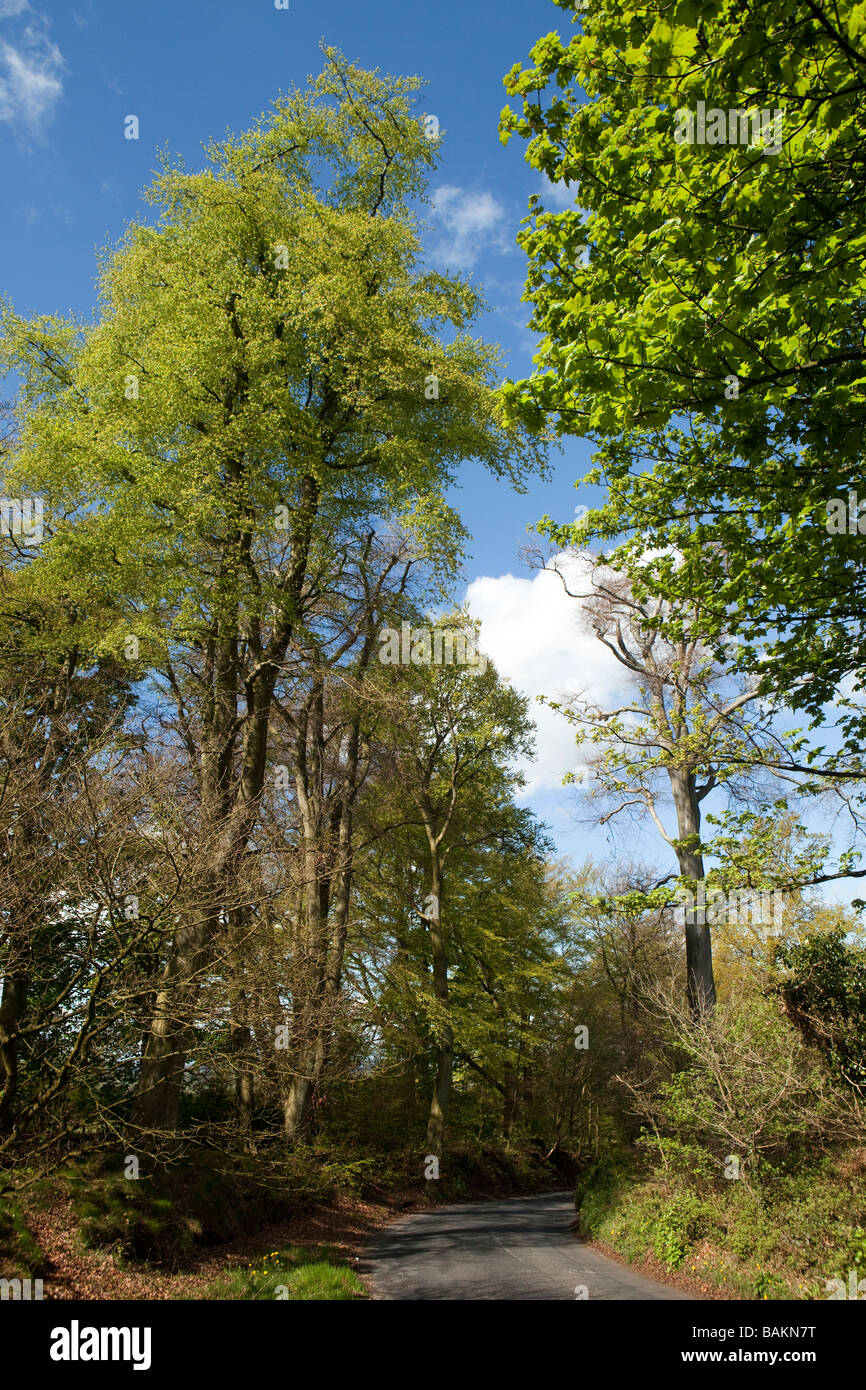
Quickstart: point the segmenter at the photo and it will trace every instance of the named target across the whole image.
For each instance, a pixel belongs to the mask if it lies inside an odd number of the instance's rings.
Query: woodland
[[[718,0],[658,0],[650,6],[561,0],[548,33],[507,76],[498,137],[575,200],[558,212],[534,196],[521,229],[529,323],[539,342],[531,377],[510,379],[498,346],[478,335],[482,290],[425,262],[423,208],[444,140],[424,123],[421,79],[364,70],[324,45],[321,74],[276,100],[254,128],[212,143],[200,171],[166,157],[137,221],[100,258],[98,309],[90,323],[0,309],[0,505],[0,1274],[51,1278],[52,1258],[40,1234],[59,1200],[82,1248],[108,1252],[119,1268],[183,1270],[199,1248],[326,1208],[409,1205],[573,1186],[582,1234],[624,1259],[726,1298],[827,1298],[828,1281],[866,1278],[866,954],[857,881],[863,876],[863,494],[866,4],[771,0],[755,9]],[[591,440],[593,505],[577,520],[527,516],[526,564],[555,575],[580,626],[618,663],[621,700],[551,691],[547,702],[572,725],[581,771],[562,770],[578,817],[616,834],[616,852],[566,858],[522,794],[535,746],[534,707],[497,669],[460,587],[468,535],[452,499],[466,461],[486,469],[490,488],[526,488],[565,435]],[[362,1298],[363,1286],[335,1254],[293,1250],[197,1297],[266,1298],[292,1274],[292,1298]],[[783,113],[775,144],[675,140],[676,111],[706,106]],[[652,832],[652,853],[629,850],[631,824]]]

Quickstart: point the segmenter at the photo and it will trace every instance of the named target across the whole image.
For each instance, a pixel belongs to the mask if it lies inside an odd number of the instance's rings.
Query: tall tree
[[[410,801],[424,836],[428,873],[428,893],[417,909],[428,931],[438,1041],[436,1071],[430,1105],[426,1142],[430,1153],[439,1156],[444,1148],[454,1064],[454,1031],[450,1002],[446,864],[457,845],[481,844],[500,832],[509,807],[507,787],[520,785],[519,774],[508,769],[513,759],[531,750],[531,727],[524,698],[503,682],[492,665],[432,664],[429,650],[436,651],[432,631],[415,639],[426,646],[417,665],[395,670],[389,717],[395,772]],[[453,619],[441,625],[454,628]]]
[[[621,704],[605,710],[579,696],[564,708],[567,715],[600,751],[590,766],[592,781],[612,801],[603,821],[636,807],[649,818],[676,856],[680,877],[696,891],[706,878],[701,805],[713,791],[727,793],[748,787],[748,764],[759,766],[781,743],[773,734],[767,710],[748,718],[743,712],[759,698],[757,683],[733,680],[714,661],[702,639],[700,613],[677,613],[679,635],[674,641],[659,631],[660,619],[671,625],[671,605],[660,599],[648,602],[636,597],[627,577],[598,564],[589,571],[590,586],[580,593],[566,566],[553,562],[569,595],[583,600],[585,621],[623,669],[625,693]],[[688,1000],[696,1018],[713,1008],[715,999],[710,926],[702,909],[686,913],[685,931]],[[673,804],[676,830],[665,825],[662,801],[665,792]]]
[[[138,652],[176,701],[178,725],[198,780],[200,853],[207,868],[200,906],[181,924],[169,955],[145,1047],[136,1113],[142,1127],[174,1127],[199,985],[225,917],[221,911],[259,815],[275,697],[290,644],[316,604],[306,579],[320,554],[337,549],[364,519],[400,515],[444,573],[454,564],[462,532],[444,497],[459,461],[473,457],[515,481],[542,456],[519,428],[505,428],[494,391],[497,352],[463,332],[479,307],[478,295],[455,278],[419,272],[417,227],[407,201],[421,194],[437,150],[410,111],[419,81],[363,73],[328,49],[326,68],[307,93],[293,92],[250,132],[209,147],[211,167],[198,175],[168,165],[148,195],[162,212],[158,226],[135,224],[101,268],[101,316],[93,328],[5,315],[5,358],[23,376],[22,427],[14,474],[49,497],[55,528],[28,571],[35,592],[61,588],[86,616],[94,591],[114,602],[118,619],[105,630],[83,632],[96,650]],[[447,345],[438,336],[443,325],[458,331]]]
[[[536,198],[520,239],[529,259],[528,295],[542,340],[534,375],[505,389],[517,416],[592,438],[600,446],[589,481],[608,483],[608,499],[582,534],[634,538],[618,562],[655,548],[651,581],[656,592],[698,601],[719,632],[735,618],[745,637],[740,659],[771,690],[817,714],[846,674],[865,670],[858,492],[864,490],[864,130],[866,126],[866,29],[859,4],[779,0],[755,6],[659,0],[648,8],[594,0],[588,6],[557,0],[581,27],[567,45],[553,32],[539,40],[525,69],[517,63],[505,80],[509,94],[523,98],[523,112],[503,111],[501,137],[523,136],[530,164],[574,193],[574,206],[552,213]],[[851,710],[847,775],[861,776],[862,711]],[[828,528],[834,498],[847,514],[842,535]]]

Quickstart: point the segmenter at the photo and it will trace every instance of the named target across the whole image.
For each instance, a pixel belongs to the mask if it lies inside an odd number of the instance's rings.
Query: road
[[[580,1241],[570,1231],[575,1216],[572,1193],[546,1194],[450,1206],[401,1217],[378,1234],[368,1247],[361,1270],[375,1298],[390,1300],[571,1300],[582,1297],[592,1300],[641,1300],[686,1299],[690,1296],[644,1277],[611,1260]]]

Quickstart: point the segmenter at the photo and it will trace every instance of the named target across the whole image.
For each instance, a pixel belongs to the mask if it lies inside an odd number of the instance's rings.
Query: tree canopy
[[[529,163],[574,192],[575,207],[552,213],[536,198],[520,238],[529,260],[527,293],[541,340],[533,376],[503,388],[510,411],[530,424],[586,435],[599,445],[589,481],[607,483],[607,500],[577,531],[542,523],[556,539],[630,538],[619,558],[649,571],[655,590],[699,601],[717,633],[735,614],[742,664],[761,671],[765,689],[789,694],[816,714],[845,675],[863,670],[857,498],[853,534],[828,528],[830,502],[861,488],[864,396],[863,247],[864,14],[860,5],[824,6],[814,0],[749,7],[711,0],[626,8],[600,0],[586,8],[561,4],[582,26],[568,43],[549,33],[505,79],[509,94],[522,97],[522,112],[505,107],[501,138],[524,137]],[[751,119],[763,112],[779,119],[770,134]]]

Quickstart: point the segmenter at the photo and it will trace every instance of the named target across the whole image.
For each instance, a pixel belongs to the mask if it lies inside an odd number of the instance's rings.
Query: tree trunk
[[[143,1056],[132,1121],[143,1128],[175,1130],[187,1054],[191,1042],[198,977],[210,957],[212,943],[219,930],[223,890],[245,850],[257,817],[265,776],[271,713],[277,679],[300,612],[302,590],[319,502],[319,486],[312,476],[303,477],[281,609],[277,615],[267,654],[263,653],[253,676],[245,684],[247,704],[238,786],[236,782],[236,749],[238,672],[237,653],[240,624],[237,612],[221,613],[213,644],[213,692],[203,707],[202,772],[202,840],[210,860],[208,907],[178,932],[167,962]],[[230,573],[247,542],[236,536],[227,568]]]
[[[232,976],[230,994],[230,1035],[229,1050],[231,1062],[235,1072],[235,1092],[239,1131],[247,1151],[252,1151],[252,1127],[255,1095],[254,1078],[251,1060],[252,1035],[249,1020],[249,998],[245,983],[246,934],[249,923],[249,911],[245,907],[233,914],[232,930],[234,939],[231,954]]]
[[[327,865],[325,876],[320,878],[316,928],[308,933],[314,984],[299,1024],[299,1060],[284,1106],[284,1134],[290,1143],[309,1131],[313,1101],[321,1092],[330,1057],[334,1023],[340,994],[351,898],[352,868],[353,805],[357,791],[360,747],[360,718],[355,718],[350,729],[340,796],[331,818],[327,845],[321,846],[323,815],[321,792],[318,783],[324,750],[323,720],[317,716],[312,722],[312,732],[317,744],[312,762],[317,791],[314,799],[306,778],[308,763],[300,757],[296,767],[296,788],[305,830],[316,850],[315,865],[311,862],[307,872],[312,873],[322,858]],[[360,669],[366,669],[367,653]],[[301,732],[306,739],[306,726]]]
[[[299,971],[293,990],[291,1054],[293,1073],[283,1107],[285,1139],[291,1143],[301,1139],[309,1124],[314,1079],[317,1029],[324,981],[329,897],[327,862],[328,849],[324,812],[324,689],[321,677],[317,677],[298,722],[294,751],[294,782],[303,835],[303,905],[300,923],[300,948],[295,961]]]
[[[319,843],[316,823],[310,823],[308,808],[301,797],[299,802],[305,825],[304,875],[304,902],[301,917],[301,972],[293,992],[291,1035],[291,1050],[293,1073],[283,1107],[283,1125],[285,1138],[290,1144],[300,1140],[308,1128],[313,1092],[316,1029],[321,983],[322,937],[327,928],[327,905],[323,913],[322,893],[323,885],[318,869]]]
[[[716,1002],[710,930],[704,912],[696,908],[686,911],[685,929],[688,1000],[693,1019],[699,1020],[713,1011]],[[696,888],[704,880],[704,867],[700,847],[700,811],[696,793],[694,775],[671,768],[669,772],[678,824],[678,842],[676,850],[681,875],[692,880]]]
[[[0,1003],[0,1089],[0,1134],[7,1132],[12,1126],[18,1085],[18,1043],[17,1032],[23,1018],[26,1003],[29,982],[25,973],[7,973],[3,982],[2,999]]]
[[[208,945],[216,928],[210,915],[202,915],[180,929],[175,937],[157,997],[153,1018],[146,1038],[132,1117],[134,1125],[152,1131],[173,1131],[176,1126],[186,1058],[192,1035],[195,1000],[198,992],[198,976],[208,957]]]
[[[453,1073],[453,1054],[454,1040],[452,1027],[447,1017],[449,1002],[447,963],[441,920],[441,903],[443,878],[442,865],[438,847],[433,842],[432,832],[427,831],[431,842],[431,891],[432,899],[427,917],[431,947],[434,996],[445,1014],[445,1019],[440,1029],[436,1075],[430,1107],[426,1139],[426,1152],[440,1158],[444,1149]]]
[[[503,1133],[506,1144],[510,1143],[516,1117],[518,1097],[518,1077],[517,1072],[513,1066],[506,1064],[504,1070],[503,1105]]]

